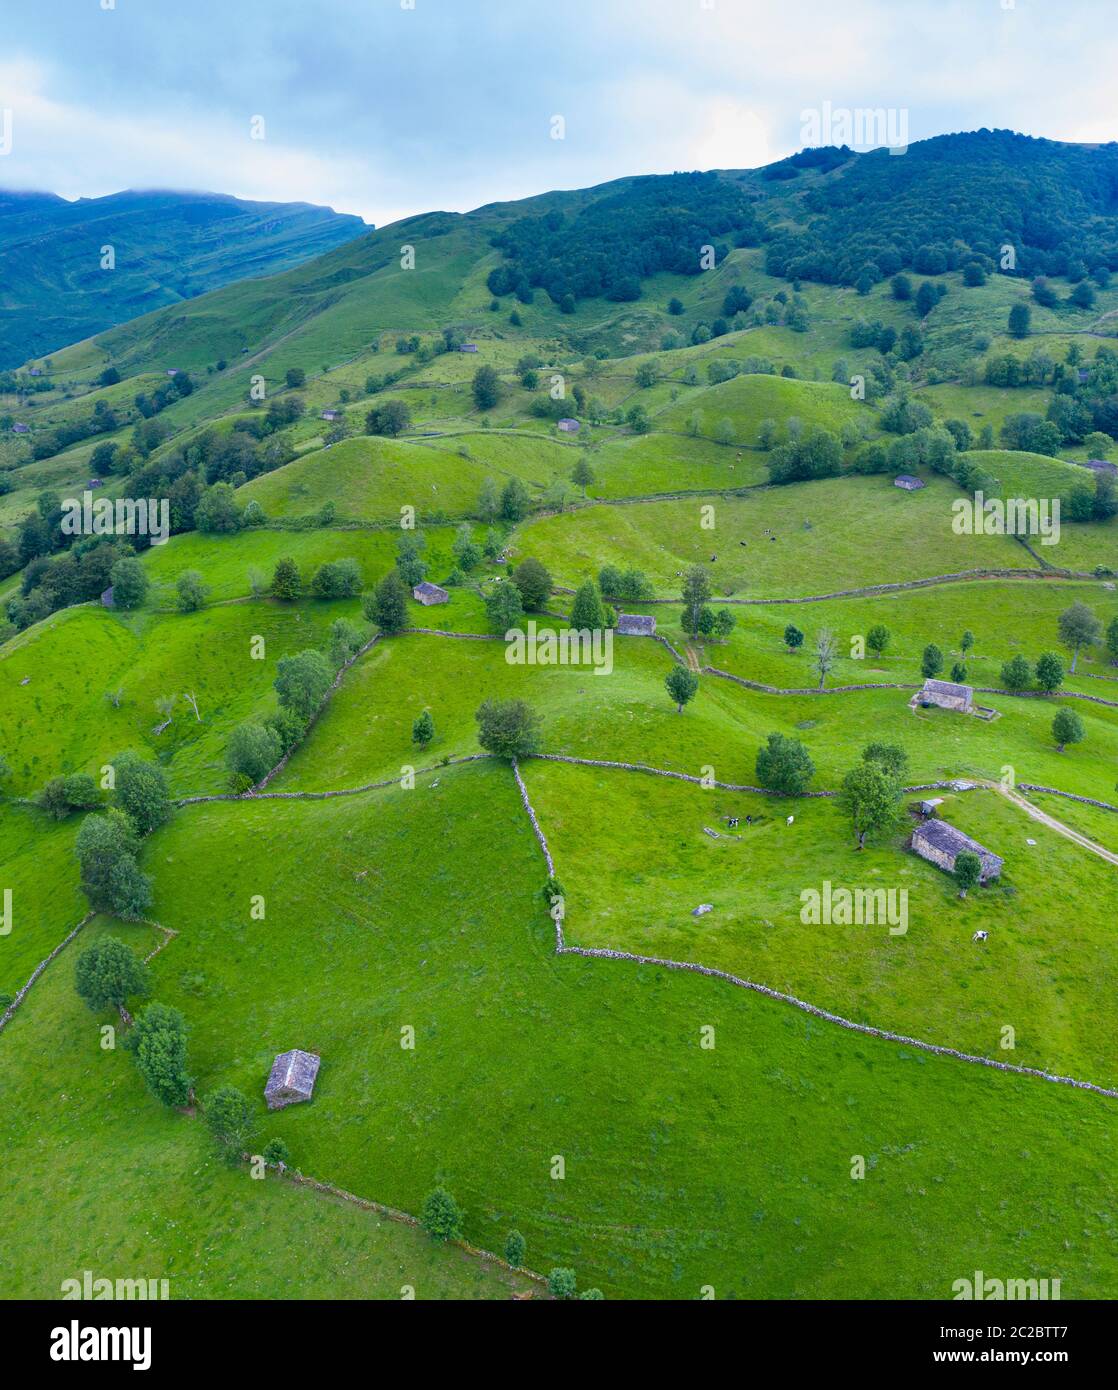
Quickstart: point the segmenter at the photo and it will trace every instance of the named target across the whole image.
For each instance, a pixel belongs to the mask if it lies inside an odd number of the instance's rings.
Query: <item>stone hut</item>
[[[413,588],[413,599],[425,606],[429,606],[446,603],[449,598],[448,591],[428,581],[424,581]]]
[[[925,487],[925,483],[918,477],[910,474],[900,474],[894,480],[894,486],[907,491],[912,491],[919,490]]]
[[[12,425],[12,432],[18,434],[25,434],[29,433],[29,427],[26,423],[18,422]]]
[[[477,353],[479,350],[477,344],[470,342],[464,342],[459,347],[459,351],[462,353]]]
[[[319,1055],[294,1049],[277,1055],[265,1088],[265,1097],[268,1108],[272,1110],[311,1099],[320,1061]]]
[[[580,431],[581,425],[577,419],[569,418],[562,418],[557,423],[557,428],[562,432],[572,434],[576,434]]]
[[[1003,860],[946,821],[936,818],[928,818],[914,830],[911,840],[912,849],[923,858],[948,872],[953,872],[957,856],[964,851],[969,851],[977,855],[981,863],[980,884],[999,877],[1003,866]]]
[[[331,409],[321,411],[320,418],[325,421],[334,421],[340,418],[341,412]]]
[[[944,709],[967,713],[971,712],[973,704],[973,688],[969,686],[935,679],[926,679],[918,698],[921,704],[932,704]]]
[[[650,637],[655,635],[656,629],[656,621],[654,617],[644,615],[617,613],[616,630],[618,634]]]

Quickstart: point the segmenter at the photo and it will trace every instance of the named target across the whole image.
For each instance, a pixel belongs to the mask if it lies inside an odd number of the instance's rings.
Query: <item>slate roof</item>
[[[936,694],[947,697],[962,699],[969,705],[973,700],[973,686],[929,678],[924,681],[923,692],[927,694]]]
[[[616,630],[619,634],[626,635],[651,636],[655,635],[656,621],[652,616],[618,613],[617,617]]]
[[[925,487],[925,483],[919,478],[914,475],[908,474],[900,474],[894,480],[894,485],[905,490],[918,490]]]
[[[265,1090],[266,1098],[290,1093],[298,1097],[310,1099],[321,1060],[317,1055],[296,1049],[276,1055]]]
[[[963,851],[969,851],[977,855],[982,863],[982,879],[999,876],[1003,863],[1002,858],[993,853],[948,822],[941,819],[930,819],[923,822],[914,830],[912,838],[913,847],[919,852],[920,844],[927,845],[954,859]]]
[[[569,418],[562,418],[557,423],[557,427],[564,432],[577,433],[581,427],[580,423],[577,419]]]
[[[423,581],[413,588],[413,598],[417,601],[429,604],[445,602],[450,597],[445,589],[428,581]]]

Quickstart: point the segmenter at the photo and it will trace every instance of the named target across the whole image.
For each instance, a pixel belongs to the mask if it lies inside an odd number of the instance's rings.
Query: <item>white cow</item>
[[[985,930],[977,930],[972,938],[972,942],[977,942],[986,941],[988,937],[988,932]]]
[[[790,827],[794,822],[794,815],[789,815],[786,822]]]

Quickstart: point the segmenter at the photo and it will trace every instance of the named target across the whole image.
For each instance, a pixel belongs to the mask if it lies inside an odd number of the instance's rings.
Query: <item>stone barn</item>
[[[320,1058],[316,1054],[294,1049],[276,1056],[265,1090],[265,1097],[268,1108],[272,1110],[311,1099],[316,1078],[320,1065]]]
[[[557,428],[562,432],[573,434],[579,433],[581,427],[580,423],[577,419],[569,418],[562,418],[557,423]]]
[[[654,617],[650,616],[620,613],[617,615],[616,630],[619,635],[654,636],[656,631],[656,621]]]
[[[413,588],[413,599],[425,606],[429,606],[446,603],[449,598],[448,591],[428,581],[424,581]]]
[[[971,712],[973,704],[973,688],[969,686],[935,679],[926,679],[918,698],[920,703],[934,705],[944,709],[967,713]]]
[[[999,877],[1003,864],[1002,858],[994,854],[946,821],[936,818],[929,818],[914,830],[911,841],[912,849],[923,858],[950,873],[954,872],[956,857],[965,850],[977,855],[981,863],[979,882],[984,884],[989,880]]]
[[[923,489],[925,486],[924,482],[918,477],[910,474],[901,474],[894,479],[894,486],[907,491],[913,491]]]

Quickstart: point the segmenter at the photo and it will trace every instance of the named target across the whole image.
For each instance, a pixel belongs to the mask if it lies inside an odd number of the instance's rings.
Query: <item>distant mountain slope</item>
[[[220,194],[128,191],[100,198],[68,202],[51,194],[0,191],[0,368],[14,366],[156,309],[194,297],[237,280],[268,275],[291,268],[367,231],[362,219],[310,204],[248,202]],[[113,247],[115,269],[101,269],[104,247]]]

